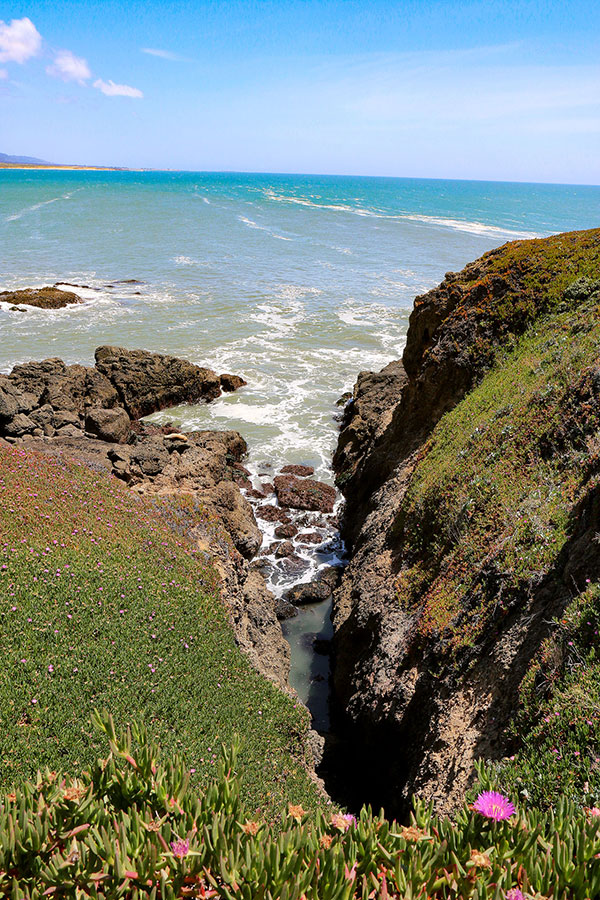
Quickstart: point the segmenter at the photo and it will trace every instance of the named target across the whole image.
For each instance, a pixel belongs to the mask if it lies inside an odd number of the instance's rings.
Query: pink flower
[[[477,798],[473,806],[475,811],[488,818],[498,821],[510,818],[515,812],[515,808],[512,802],[501,794],[494,791],[487,791],[480,794]]]
[[[185,839],[178,839],[177,841],[173,841],[170,845],[174,856],[179,859],[183,859],[188,855],[189,851],[189,840]]]
[[[507,900],[525,900],[525,896],[519,888],[513,888],[508,890],[505,896]]]

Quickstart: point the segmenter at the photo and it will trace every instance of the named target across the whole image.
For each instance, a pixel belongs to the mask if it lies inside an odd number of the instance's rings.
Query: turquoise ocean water
[[[17,362],[54,356],[90,364],[97,345],[110,343],[174,354],[217,369],[245,375],[249,386],[208,406],[189,406],[157,415],[159,421],[174,420],[183,428],[237,428],[250,445],[250,466],[256,471],[294,461],[313,464],[321,478],[330,479],[329,460],[336,439],[335,400],[352,385],[359,370],[378,368],[401,355],[413,298],[485,251],[508,240],[600,225],[600,187],[373,178],[149,172],[69,172],[0,170],[0,290],[68,281],[87,285],[82,306],[56,311],[0,309],[0,371],[8,371]],[[118,284],[134,278],[142,284]]]

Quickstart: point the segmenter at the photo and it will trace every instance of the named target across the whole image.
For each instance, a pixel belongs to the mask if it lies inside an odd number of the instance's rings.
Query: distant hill
[[[52,165],[46,161],[36,158],[21,156],[13,156],[2,153],[0,153],[0,163],[11,164],[36,165]]]

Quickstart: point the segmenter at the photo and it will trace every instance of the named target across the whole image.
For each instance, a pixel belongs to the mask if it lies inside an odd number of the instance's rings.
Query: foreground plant
[[[417,802],[409,825],[401,826],[363,808],[358,818],[320,813],[311,821],[299,805],[291,804],[275,826],[248,819],[240,801],[239,782],[235,772],[236,748],[222,751],[215,782],[200,796],[190,789],[188,773],[179,757],[164,762],[142,726],[136,725],[119,735],[109,714],[94,714],[95,725],[107,736],[111,752],[81,777],[72,781],[48,770],[0,803],[0,896],[26,900],[42,898],[225,898],[229,900],[385,900],[463,898],[520,900],[599,897],[600,893],[600,817],[588,816],[566,801],[550,814],[516,811],[508,816],[510,801],[502,796],[501,815],[487,816],[466,805],[454,821],[434,816],[430,806]],[[492,795],[492,810],[498,810],[499,795]],[[483,793],[479,806],[491,802]]]

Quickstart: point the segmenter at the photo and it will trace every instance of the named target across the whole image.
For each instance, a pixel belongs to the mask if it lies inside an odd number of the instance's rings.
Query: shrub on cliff
[[[515,811],[511,803],[495,793],[482,795],[473,807],[464,807],[454,821],[433,816],[429,807],[417,803],[409,826],[401,826],[363,809],[359,817],[320,814],[310,822],[300,804],[290,804],[274,828],[259,818],[249,818],[241,801],[235,749],[222,752],[214,779],[202,794],[189,787],[189,773],[178,755],[165,762],[140,725],[118,735],[108,714],[94,714],[95,722],[109,739],[110,755],[73,780],[46,770],[15,793],[0,800],[0,895],[35,900],[45,897],[82,898],[224,898],[230,900],[351,900],[461,897],[482,900],[544,898],[579,900],[599,896],[600,884],[600,816],[579,813],[565,800],[551,816]]]

